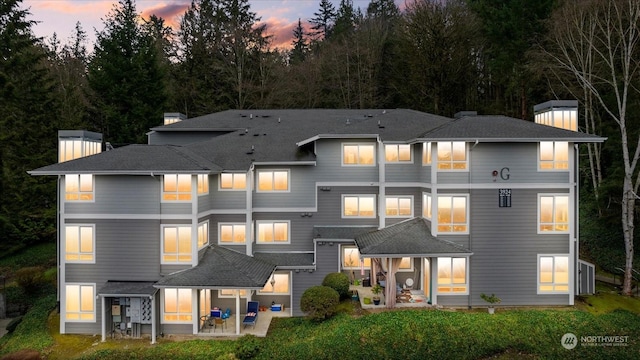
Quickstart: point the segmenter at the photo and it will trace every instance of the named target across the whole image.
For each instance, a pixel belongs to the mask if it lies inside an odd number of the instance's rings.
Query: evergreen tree
[[[300,17],[297,26],[293,31],[294,40],[292,42],[293,47],[290,53],[290,64],[295,64],[303,62],[305,60],[308,49],[308,45],[305,37],[305,33],[301,23]]]
[[[327,38],[331,37],[331,32],[336,19],[337,14],[334,5],[328,0],[321,0],[319,5],[320,7],[318,12],[314,12],[314,18],[310,19],[309,22],[314,25],[310,28],[315,31],[312,34],[317,41]]]
[[[332,33],[332,38],[337,38],[351,35],[355,28],[355,24],[356,16],[352,0],[341,0],[338,10],[337,9],[335,24]]]
[[[94,55],[89,65],[89,83],[96,95],[96,117],[101,120],[101,128],[106,140],[116,144],[145,142],[145,134],[151,126],[160,125],[166,98],[164,76],[161,66],[162,53],[160,54],[154,38],[139,20],[134,0],[120,0],[104,21],[105,29],[97,33]]]
[[[55,180],[31,177],[27,171],[55,162],[56,158],[56,138],[55,109],[56,105],[51,96],[51,83],[46,65],[46,53],[38,40],[32,34],[31,28],[35,21],[26,20],[29,12],[20,8],[20,0],[0,0],[0,64],[0,135],[0,251],[5,255],[7,251],[35,242],[55,239]]]

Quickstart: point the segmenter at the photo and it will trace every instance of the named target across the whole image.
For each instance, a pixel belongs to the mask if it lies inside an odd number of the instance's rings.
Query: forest
[[[371,0],[365,8],[355,7],[352,0],[319,0],[312,19],[299,19],[288,48],[275,48],[268,28],[252,10],[248,0],[193,0],[175,28],[168,27],[160,16],[140,17],[134,0],[119,0],[103,18],[103,28],[95,30],[95,42],[89,45],[87,31],[78,22],[69,41],[61,41],[58,34],[38,39],[31,31],[36,22],[20,0],[0,0],[0,253],[9,254],[34,244],[56,242],[56,179],[29,176],[27,171],[56,162],[58,129],[83,129],[102,133],[113,146],[144,142],[147,129],[161,124],[163,112],[181,112],[190,118],[227,109],[311,108],[407,108],[447,116],[466,109],[533,121],[533,105],[554,99],[578,99],[580,106],[579,130],[609,138],[605,143],[581,147],[581,255],[608,272],[624,271],[629,280],[634,266],[635,214],[640,175],[637,162],[640,157],[639,121],[640,105],[640,2],[632,0],[410,0],[401,9],[391,0]]]

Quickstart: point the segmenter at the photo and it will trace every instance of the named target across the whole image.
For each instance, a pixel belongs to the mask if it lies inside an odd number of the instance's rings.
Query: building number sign
[[[511,207],[511,196],[512,190],[510,189],[499,189],[499,207]]]

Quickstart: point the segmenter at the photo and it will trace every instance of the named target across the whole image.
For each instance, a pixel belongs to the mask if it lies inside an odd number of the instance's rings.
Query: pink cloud
[[[272,48],[289,49],[292,47],[293,35],[293,31],[298,25],[298,19],[292,22],[288,19],[272,17],[259,23],[261,24],[266,24],[267,28],[266,30],[267,34],[272,36]],[[304,19],[300,19],[305,33],[309,32],[310,26],[308,22]]]
[[[142,9],[141,16],[146,19],[152,15],[165,19],[165,25],[169,26],[176,30],[179,28],[180,18],[183,15],[190,5],[190,1],[186,0],[188,1],[177,2],[166,4],[168,3],[161,3],[148,8]]]

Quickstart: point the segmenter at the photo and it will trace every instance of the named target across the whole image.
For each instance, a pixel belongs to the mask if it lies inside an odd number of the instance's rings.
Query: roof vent
[[[460,111],[456,113],[455,112],[454,117],[455,119],[459,119],[463,117],[472,116],[478,116],[477,111]]]
[[[348,119],[346,119],[346,125],[350,125],[350,120]]]
[[[251,147],[251,150],[246,153],[247,154],[253,154],[255,150],[255,146],[253,144]]]
[[[281,119],[280,116],[278,119],[278,123],[281,123]]]

